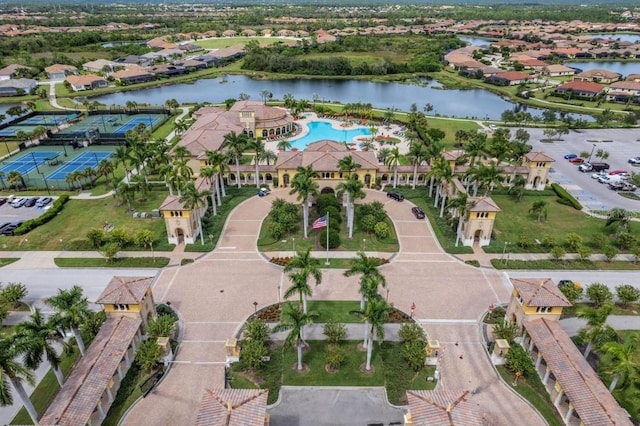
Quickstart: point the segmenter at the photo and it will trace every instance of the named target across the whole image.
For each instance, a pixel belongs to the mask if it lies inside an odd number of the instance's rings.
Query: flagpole
[[[326,260],[325,265],[330,265],[329,258],[329,213],[327,210],[326,214],[327,218],[326,235]]]

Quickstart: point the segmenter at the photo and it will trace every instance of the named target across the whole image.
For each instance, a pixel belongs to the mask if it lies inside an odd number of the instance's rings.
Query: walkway
[[[289,283],[281,268],[269,263],[255,248],[261,222],[268,212],[271,200],[278,198],[292,199],[287,190],[275,190],[272,197],[253,197],[234,210],[228,219],[220,241],[215,250],[190,265],[162,270],[154,288],[155,301],[169,301],[180,312],[184,326],[184,336],[172,370],[154,392],[134,407],[123,424],[143,425],[174,424],[194,424],[201,395],[206,387],[224,386],[225,339],[235,335],[246,318],[254,312],[253,301],[257,302],[259,308],[278,302]],[[489,305],[508,302],[509,289],[505,286],[500,273],[464,265],[441,249],[427,221],[417,221],[410,212],[410,204],[391,201],[380,191],[367,191],[367,202],[377,200],[384,203],[390,216],[394,220],[399,235],[400,251],[391,263],[380,267],[388,281],[389,301],[407,312],[413,302],[416,306],[415,317],[425,328],[431,339],[438,339],[442,347],[440,367],[443,387],[478,389],[477,396],[483,407],[503,424],[544,424],[536,412],[502,383],[488,360],[480,333],[478,320]],[[357,277],[344,278],[341,270],[328,269],[323,271],[322,284],[314,288],[313,300],[358,300]]]

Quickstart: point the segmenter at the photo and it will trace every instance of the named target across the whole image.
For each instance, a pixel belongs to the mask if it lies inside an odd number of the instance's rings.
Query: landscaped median
[[[168,265],[170,259],[166,257],[121,257],[108,260],[102,257],[59,257],[54,259],[55,264],[59,267],[63,268],[96,267],[102,268],[106,267],[119,268],[162,268]]]
[[[18,258],[0,258],[0,268],[15,262],[21,259]]]
[[[640,270],[640,263],[636,263],[625,261],[598,261],[571,259],[562,260],[550,259],[526,260],[508,259],[510,260],[496,258],[490,260],[493,267],[497,269],[518,270]]]

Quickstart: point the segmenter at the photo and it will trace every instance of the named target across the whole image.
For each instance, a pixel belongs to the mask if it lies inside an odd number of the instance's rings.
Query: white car
[[[600,177],[604,177],[608,175],[606,172],[600,171],[602,172],[597,172],[592,174],[591,177],[593,179],[599,179]]]
[[[638,157],[629,158],[628,163],[636,165],[640,165],[640,156]]]

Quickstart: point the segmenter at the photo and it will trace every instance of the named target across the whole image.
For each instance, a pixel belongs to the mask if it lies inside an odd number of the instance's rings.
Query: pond
[[[496,40],[487,39],[478,37],[464,36],[458,36],[459,39],[469,44],[469,45],[483,47],[487,47]]]
[[[640,62],[633,62],[611,61],[602,62],[594,61],[589,61],[587,62],[566,62],[565,65],[567,66],[585,71],[598,68],[608,70],[613,72],[620,73],[624,77],[630,74],[640,74]]]
[[[255,80],[243,75],[231,75],[220,78],[199,80],[191,84],[184,83],[135,91],[123,92],[91,98],[105,105],[125,105],[129,100],[141,104],[162,105],[169,99],[175,99],[181,103],[220,103],[229,98],[238,98],[241,93],[246,93],[252,100],[262,100],[262,92],[267,91],[276,99],[283,99],[285,94],[289,93],[297,99],[306,99],[311,102],[315,97],[317,102],[362,103],[370,103],[376,108],[385,109],[389,108],[408,112],[414,102],[421,111],[427,103],[433,106],[432,114],[452,117],[484,119],[499,119],[504,110],[513,109],[516,105],[497,95],[483,89],[465,90],[445,90],[434,87],[430,84],[406,84],[395,82],[373,82],[356,80],[306,79],[272,80]],[[542,109],[528,108],[528,112],[535,116],[541,116]]]
[[[588,34],[584,34],[580,35],[592,38],[610,38],[616,40],[634,43],[640,43],[640,34],[615,33],[590,33]]]

